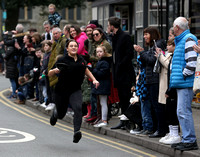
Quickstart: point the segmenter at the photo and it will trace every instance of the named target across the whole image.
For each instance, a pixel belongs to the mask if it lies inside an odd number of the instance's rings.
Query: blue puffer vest
[[[172,69],[170,77],[170,87],[173,88],[184,88],[193,87],[194,75],[188,76],[184,79],[182,72],[186,65],[185,56],[185,43],[188,38],[191,38],[197,42],[197,39],[193,34],[192,35],[188,29],[181,34],[179,36],[175,37],[175,49],[172,61]]]

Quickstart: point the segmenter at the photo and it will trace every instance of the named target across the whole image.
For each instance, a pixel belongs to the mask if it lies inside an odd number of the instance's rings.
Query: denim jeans
[[[92,93],[91,94],[91,116],[96,116],[97,114],[97,95]]]
[[[196,141],[196,139],[194,125],[192,113],[191,103],[192,103],[193,96],[193,92],[192,88],[185,88],[183,89],[177,89],[178,102],[177,103],[177,114],[181,128],[182,128],[182,142],[185,143],[192,143]]]
[[[17,94],[19,98],[19,100],[24,101],[26,99],[23,93],[22,92],[18,92]]]
[[[12,96],[15,96],[16,94],[16,89],[17,87],[16,82],[14,78],[10,78],[11,85],[12,89]]]
[[[149,100],[149,99],[144,100],[144,101],[140,99],[141,104],[141,108],[142,122],[143,130],[146,130],[153,131],[153,122],[151,112],[151,107],[152,109],[151,104]]]

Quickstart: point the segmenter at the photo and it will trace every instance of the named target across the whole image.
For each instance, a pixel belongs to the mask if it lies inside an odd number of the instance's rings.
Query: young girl
[[[107,120],[108,108],[107,103],[108,95],[110,95],[111,82],[110,77],[110,69],[111,55],[108,53],[107,52],[105,47],[103,46],[98,46],[96,49],[96,53],[99,60],[96,65],[96,66],[93,71],[93,75],[97,78],[100,83],[100,85],[98,89],[94,88],[92,89],[92,93],[97,94],[95,95],[99,96],[100,104],[101,104],[102,120],[100,123],[94,125],[94,127],[99,127],[106,126],[107,124]]]
[[[58,82],[56,83],[55,90],[55,100],[56,106],[54,110],[50,119],[50,124],[54,126],[56,123],[58,118],[59,119],[63,119],[66,114],[68,108],[68,104],[70,104],[74,112],[74,137],[73,141],[74,143],[78,143],[82,136],[80,129],[82,121],[82,98],[81,85],[85,76],[85,75],[92,80],[92,81],[96,89],[99,85],[99,82],[95,79],[91,72],[90,72],[86,66],[85,60],[79,55],[77,54],[78,50],[78,43],[74,40],[69,40],[69,41],[66,46],[67,50],[68,53],[62,57],[58,59],[53,68],[49,71],[48,76],[50,77],[54,77],[52,76],[58,77]]]

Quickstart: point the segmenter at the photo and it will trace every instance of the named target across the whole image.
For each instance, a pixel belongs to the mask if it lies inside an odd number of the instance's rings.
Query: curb
[[[166,145],[159,143],[157,138],[154,139],[146,137],[140,137],[135,135],[131,135],[131,134],[125,131],[119,130],[111,130],[108,125],[108,127],[96,128],[94,127],[90,124],[83,121],[81,127],[87,129],[94,131],[103,135],[109,136],[114,138],[129,142],[146,148],[169,156],[178,157],[199,157],[200,155],[198,150],[190,151],[184,151],[174,150],[170,145]],[[46,114],[50,116],[52,113],[52,111],[45,111],[45,109],[38,104],[33,102],[29,100],[27,100],[26,103],[27,106],[31,107],[40,111],[45,114]],[[62,120],[67,122],[73,124],[73,117],[71,116],[66,115]],[[6,95],[7,91],[2,94]]]

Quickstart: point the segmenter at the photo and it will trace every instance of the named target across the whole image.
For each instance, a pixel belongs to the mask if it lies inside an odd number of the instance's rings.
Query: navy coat
[[[111,85],[110,73],[110,69],[111,57],[102,57],[97,63],[95,68],[94,68],[93,72],[92,72],[94,76],[100,84],[98,88],[96,89],[93,85],[92,92],[93,93],[97,95],[110,95]]]

